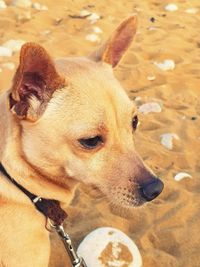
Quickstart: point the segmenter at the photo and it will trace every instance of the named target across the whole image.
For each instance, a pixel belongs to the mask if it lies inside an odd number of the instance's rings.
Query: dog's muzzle
[[[157,197],[163,191],[164,185],[162,181],[159,179],[157,178],[152,181],[148,183],[144,184],[140,186],[140,192],[142,197],[147,201],[151,201]]]

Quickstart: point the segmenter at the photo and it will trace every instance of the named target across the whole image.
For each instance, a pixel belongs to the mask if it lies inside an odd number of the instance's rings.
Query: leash
[[[60,206],[60,205],[59,201],[52,199],[45,199],[35,195],[30,192],[15,181],[7,172],[1,162],[0,165],[0,172],[11,182],[27,196],[35,206],[37,210],[43,214],[49,221],[52,228],[56,231],[63,243],[66,250],[71,261],[72,267],[88,267],[83,259],[84,258],[79,257],[73,245],[70,237],[65,231],[63,225],[64,220],[67,218],[67,214]]]

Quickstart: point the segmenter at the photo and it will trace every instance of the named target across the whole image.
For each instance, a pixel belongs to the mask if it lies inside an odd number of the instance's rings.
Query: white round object
[[[165,6],[165,10],[167,11],[174,12],[172,11],[177,11],[178,10],[178,6],[176,4],[170,3],[172,4],[168,4]]]
[[[125,267],[123,266],[130,267],[142,267],[142,259],[139,251],[137,247],[133,241],[125,234],[119,230],[114,228],[108,227],[103,227],[95,230],[86,236],[79,246],[77,251],[79,256],[83,257],[88,267]]]
[[[185,178],[191,178],[193,177],[189,174],[185,172],[181,172],[177,174],[176,174],[174,178],[176,181],[180,181]]]

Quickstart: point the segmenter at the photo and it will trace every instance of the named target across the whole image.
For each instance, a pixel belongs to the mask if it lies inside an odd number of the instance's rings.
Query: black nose
[[[146,201],[150,201],[156,198],[162,191],[164,187],[164,186],[163,182],[159,179],[156,179],[151,182],[147,184],[142,185],[140,188],[142,195],[146,200]]]

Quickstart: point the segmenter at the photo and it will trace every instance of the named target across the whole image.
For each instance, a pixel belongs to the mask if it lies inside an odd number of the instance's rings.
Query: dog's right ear
[[[48,103],[51,98],[54,91],[61,88],[65,86],[65,80],[57,72],[54,64],[50,57],[44,48],[37,44],[33,43],[28,43],[22,46],[20,56],[20,63],[13,80],[13,84],[9,98],[9,103],[11,111],[20,119],[26,119],[32,121],[36,121],[43,113]]]
[[[123,21],[117,28],[114,32],[109,40],[96,51],[92,53],[89,57],[90,58],[97,62],[101,61],[105,62],[109,64],[114,68],[117,65],[124,54],[129,47],[135,35],[137,26],[137,20],[136,16],[131,16]]]

